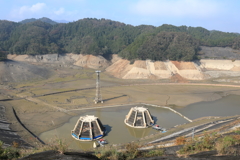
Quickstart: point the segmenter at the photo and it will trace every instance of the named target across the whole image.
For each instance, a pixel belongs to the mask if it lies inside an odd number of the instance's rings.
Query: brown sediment
[[[196,70],[196,67],[194,66],[193,62],[184,62],[174,61],[170,61],[180,70]]]
[[[140,60],[136,60],[133,65],[135,67],[146,69],[147,69],[146,62],[147,61]]]
[[[165,67],[164,62],[160,61],[158,61],[154,62],[155,71],[156,70],[167,70],[166,65]]]

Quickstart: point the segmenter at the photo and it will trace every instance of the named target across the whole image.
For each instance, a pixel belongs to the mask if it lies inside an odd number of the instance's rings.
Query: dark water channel
[[[79,117],[85,115],[94,115],[98,117],[107,130],[107,134],[104,138],[108,140],[110,144],[116,144],[130,142],[146,136],[152,134],[156,133],[157,131],[150,128],[144,129],[137,129],[131,128],[125,125],[124,120],[129,111],[132,106],[124,106],[120,107],[110,108],[90,110],[76,117],[72,117],[69,122],[66,123],[62,126],[56,129],[45,132],[40,135],[40,139],[46,142],[48,142],[56,137],[64,139],[69,143],[69,147],[75,149],[87,149],[92,148],[93,144],[92,142],[83,142],[75,140],[71,136],[71,131],[74,127]],[[227,116],[240,115],[240,96],[236,95],[229,95],[218,100],[210,102],[201,102],[189,105],[183,108],[173,108],[188,118],[193,119],[209,116]],[[157,124],[167,129],[176,126],[174,125],[182,124],[188,122],[188,121],[178,115],[167,109],[161,108],[157,108],[149,106],[144,106],[148,108]]]

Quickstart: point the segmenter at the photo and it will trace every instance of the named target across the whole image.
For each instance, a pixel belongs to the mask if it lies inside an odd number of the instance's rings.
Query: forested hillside
[[[48,23],[54,25],[58,23],[48,18],[44,17],[43,18],[35,19],[36,18],[26,19],[19,22],[20,23],[24,24],[27,23],[36,21],[40,21]]]
[[[18,23],[7,21],[0,21],[0,60],[6,58],[6,54],[41,54],[64,53],[89,54],[96,55],[100,55],[107,57],[112,54],[118,54],[123,57],[130,60],[140,59],[165,60],[175,60],[190,61],[196,59],[201,45],[206,46],[231,47],[234,49],[240,49],[240,34],[228,33],[217,31],[212,31],[199,27],[192,27],[182,26],[178,27],[170,25],[164,25],[157,27],[146,25],[134,26],[110,20],[86,18],[78,21],[65,24],[56,23],[46,18],[41,19],[30,19],[22,21]]]

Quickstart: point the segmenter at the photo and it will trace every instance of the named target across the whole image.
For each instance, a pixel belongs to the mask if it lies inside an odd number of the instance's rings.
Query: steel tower
[[[103,103],[103,102],[100,89],[100,72],[102,71],[97,70],[99,71],[95,71],[97,75],[96,84],[96,96],[94,100],[95,104],[97,104],[99,102]]]

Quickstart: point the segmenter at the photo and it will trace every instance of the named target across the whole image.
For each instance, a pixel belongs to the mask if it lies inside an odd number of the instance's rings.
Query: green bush
[[[165,153],[164,152],[163,150],[151,150],[147,152],[146,152],[143,157],[152,157],[161,156]]]
[[[239,153],[237,153],[237,150],[231,146],[238,145],[240,144],[240,136],[238,135],[229,135],[227,136],[226,136],[218,140],[216,144],[216,148],[218,152],[218,153],[223,154],[239,155]]]
[[[7,159],[9,160],[19,158],[20,154],[17,148],[11,147],[3,148],[3,143],[4,142],[0,141],[0,159]]]
[[[130,160],[135,158],[150,157],[162,156],[164,154],[163,150],[152,150],[145,152],[147,151],[140,151],[139,148],[140,148],[139,144],[135,143],[129,143],[124,146],[126,150],[121,152],[119,152],[116,150],[111,148],[111,149],[104,148],[100,153],[95,153],[95,154],[99,159],[104,160]]]
[[[103,150],[99,153],[95,153],[95,154],[99,159],[104,160],[110,160],[108,159],[113,160],[124,160],[128,158],[126,157],[125,153],[122,152],[118,152],[118,151],[114,149],[109,149],[111,150]]]
[[[209,134],[205,133],[203,137],[199,140],[194,142],[189,142],[180,149],[179,152],[181,154],[193,153],[196,152],[208,150],[214,150],[215,148],[215,141],[217,137],[216,133]]]

